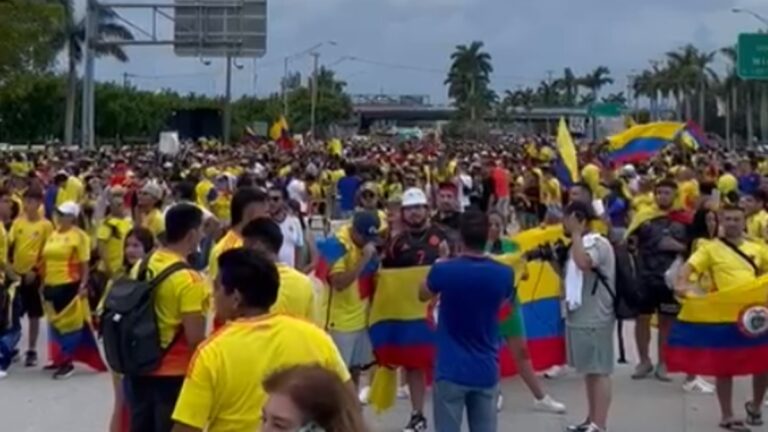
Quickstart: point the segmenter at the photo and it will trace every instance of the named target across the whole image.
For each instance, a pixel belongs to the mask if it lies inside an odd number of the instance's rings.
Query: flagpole
[[[316,124],[316,114],[318,94],[318,74],[319,52],[313,52],[310,54],[314,57],[313,64],[313,71],[311,101],[311,125],[310,129],[312,140],[315,140]]]

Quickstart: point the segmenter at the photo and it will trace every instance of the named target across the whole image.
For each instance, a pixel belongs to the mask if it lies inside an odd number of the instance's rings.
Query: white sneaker
[[[8,375],[7,371],[1,370],[0,371],[0,379],[3,379],[7,377]]]
[[[497,412],[501,412],[503,408],[504,400],[503,394],[500,392],[499,391],[496,404]]]
[[[712,394],[715,390],[714,386],[702,378],[697,376],[692,381],[686,381],[683,385],[683,390],[688,393],[707,394]]]
[[[548,412],[558,414],[564,414],[566,411],[566,406],[562,403],[555,400],[548,395],[545,395],[542,399],[534,401],[534,409],[537,411]]]
[[[554,366],[544,371],[543,376],[549,379],[554,379],[565,375],[567,371],[564,367],[558,366]]]
[[[359,395],[359,399],[362,405],[367,405],[369,401],[370,391],[370,386],[365,386],[360,390]]]
[[[410,397],[410,393],[407,385],[405,386],[398,387],[397,392],[397,398],[400,399],[407,399]]]

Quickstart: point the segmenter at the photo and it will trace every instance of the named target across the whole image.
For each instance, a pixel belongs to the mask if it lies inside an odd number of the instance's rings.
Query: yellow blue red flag
[[[573,140],[565,120],[562,116],[558,128],[557,141],[558,161],[555,170],[558,178],[564,185],[568,186],[576,183],[579,179],[579,174],[577,154]]]
[[[660,151],[667,145],[673,142],[685,127],[685,123],[675,122],[656,122],[646,124],[636,125],[618,134],[609,137],[608,156],[611,161],[615,163],[626,163],[641,162],[651,158]]]
[[[763,276],[745,286],[731,290],[711,293],[701,297],[684,299],[680,313],[670,332],[666,352],[667,365],[670,371],[700,375],[731,376],[761,374],[768,371],[768,308],[766,304],[768,297],[768,276]]]

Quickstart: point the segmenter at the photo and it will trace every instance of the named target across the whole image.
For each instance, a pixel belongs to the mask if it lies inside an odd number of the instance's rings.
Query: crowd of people
[[[639,362],[631,378],[671,381],[665,359],[665,343],[684,297],[736,289],[768,270],[768,159],[758,154],[728,154],[715,149],[690,150],[671,146],[645,162],[614,164],[586,142],[579,149],[579,182],[559,176],[556,151],[546,137],[516,137],[504,140],[439,142],[433,138],[401,142],[378,138],[346,145],[314,143],[282,152],[271,143],[251,142],[228,148],[191,144],[172,157],[148,148],[102,149],[98,151],[49,150],[6,153],[0,166],[0,263],[5,289],[0,291],[0,379],[20,367],[37,368],[40,356],[55,380],[71,378],[77,361],[106,370],[94,338],[103,338],[106,362],[113,372],[115,405],[110,426],[111,431],[301,431],[358,432],[367,430],[359,405],[366,402],[375,359],[368,332],[368,308],[375,293],[365,279],[380,270],[430,266],[424,285],[409,290],[439,310],[434,336],[434,369],[402,367],[398,394],[410,400],[412,410],[403,431],[420,432],[428,429],[427,394],[432,388],[434,428],[440,432],[461,431],[465,409],[470,431],[498,431],[497,411],[501,409],[499,350],[508,350],[533,398],[534,409],[564,414],[566,406],[545,391],[530,360],[515,281],[527,277],[526,261],[544,259],[560,272],[568,366],[583,376],[589,409],[585,420],[567,429],[576,432],[606,432],[611,402],[611,376],[616,362],[615,335],[623,249],[632,255],[641,293],[633,305]],[[743,420],[733,411],[732,377],[717,376],[714,384],[689,372],[682,387],[686,392],[717,393],[723,428],[741,432],[762,424],[761,410],[768,385],[768,373],[754,376],[754,392],[745,406]],[[551,254],[520,249],[513,235],[524,230],[560,226],[568,246],[544,245]],[[52,328],[47,355],[39,356],[42,319]],[[152,319],[130,329],[128,317],[143,318],[138,309],[146,300]],[[320,243],[332,236],[339,252],[332,260]],[[658,327],[658,352],[654,363],[650,348],[653,325]],[[500,321],[498,311],[511,304],[512,315]],[[124,341],[148,341],[132,351]],[[514,256],[512,267],[495,257]]]

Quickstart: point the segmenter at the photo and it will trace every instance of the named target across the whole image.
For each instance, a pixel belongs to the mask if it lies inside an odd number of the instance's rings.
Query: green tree
[[[605,66],[598,66],[597,68],[583,77],[579,81],[580,85],[585,88],[591,93],[590,98],[582,99],[582,102],[586,100],[596,101],[598,98],[600,90],[607,85],[613,84],[614,80],[610,76],[610,69]]]
[[[11,1],[0,2],[0,83],[20,74],[39,73],[47,71],[55,59],[56,51],[50,46],[50,29],[55,27],[61,18],[60,10],[56,7],[49,4],[43,4],[29,0],[21,0]]]
[[[66,103],[66,112],[64,134],[64,145],[72,145],[74,133],[74,124],[77,93],[77,65],[82,61],[85,38],[85,18],[77,20],[74,14],[74,0],[53,0],[63,9],[63,23],[53,31],[52,46],[56,51],[67,51],[67,65],[68,87]],[[133,40],[133,35],[130,30],[118,22],[116,15],[112,9],[100,6],[96,12],[96,33],[101,40]],[[122,62],[128,62],[127,53],[118,45],[98,45],[95,50],[97,56],[107,56],[112,57]]]
[[[557,80],[556,84],[563,93],[563,104],[566,106],[571,107],[575,106],[578,98],[578,94],[579,80],[570,68],[565,68],[562,77]]]
[[[452,62],[444,84],[448,85],[448,94],[458,109],[460,118],[467,118],[473,122],[483,118],[484,114],[489,110],[496,95],[490,89],[490,75],[493,71],[491,55],[483,50],[484,44],[479,41],[475,41],[468,45],[458,45],[450,57]]]

